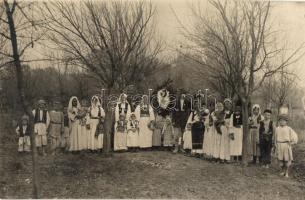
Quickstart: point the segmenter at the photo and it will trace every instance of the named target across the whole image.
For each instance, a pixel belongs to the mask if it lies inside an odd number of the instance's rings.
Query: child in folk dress
[[[170,118],[168,116],[166,119],[166,123],[164,125],[162,130],[163,140],[163,146],[165,149],[166,150],[171,151],[173,150],[174,140],[174,129]]]
[[[291,162],[293,161],[292,149],[292,145],[297,143],[298,139],[297,135],[293,129],[287,125],[288,117],[287,115],[283,114],[279,116],[279,126],[276,128],[275,133],[275,138],[274,136],[275,142],[275,148],[277,155],[277,157],[280,163],[280,167],[281,167],[283,171],[279,174],[286,177],[289,177],[288,172],[289,174],[289,167],[291,166]]]
[[[185,130],[183,134],[183,148],[186,154],[189,155],[191,154],[192,144],[192,135],[191,130],[192,124],[188,122],[186,125]]]
[[[260,122],[259,131],[259,137],[260,143],[259,141],[260,147],[261,157],[262,167],[269,168],[269,166],[271,163],[271,151],[272,147],[274,130],[275,130],[273,121],[271,119],[271,114],[272,114],[271,110],[267,109],[264,112],[264,120]]]
[[[132,152],[136,152],[138,150],[139,146],[139,122],[136,118],[136,115],[133,113],[131,113],[129,121],[127,127],[127,144],[128,150],[130,150]]]
[[[17,136],[19,137],[18,144],[18,152],[22,153],[23,152],[29,152],[31,147],[30,135],[29,122],[29,118],[27,115],[23,115],[21,119],[21,122],[16,129]]]
[[[119,116],[119,120],[115,123],[114,143],[114,151],[123,151],[127,150],[127,120],[125,120],[125,116],[124,114],[120,114]]]

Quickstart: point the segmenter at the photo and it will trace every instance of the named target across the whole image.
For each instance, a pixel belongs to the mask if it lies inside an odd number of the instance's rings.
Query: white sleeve
[[[137,120],[140,121],[140,105],[138,105],[135,110],[135,115]]]
[[[129,103],[128,104],[127,113],[126,114],[126,118],[124,118],[128,121],[130,117],[131,111],[131,107]]]
[[[115,108],[115,121],[118,121],[119,119],[119,108],[118,103]]]
[[[103,108],[101,107],[100,106],[101,117],[105,117],[105,112]]]
[[[149,109],[150,119],[152,121],[156,120],[155,119],[153,108],[149,105]]]

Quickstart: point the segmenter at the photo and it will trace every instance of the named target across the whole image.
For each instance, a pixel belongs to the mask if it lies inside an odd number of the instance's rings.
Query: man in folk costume
[[[249,123],[250,129],[249,134],[250,132],[249,139],[249,153],[253,158],[253,164],[259,163],[260,159],[259,140],[259,125],[262,120],[264,120],[263,116],[261,114],[261,110],[259,105],[258,104],[254,104],[252,108],[252,114],[249,118]]]
[[[127,100],[127,95],[123,93],[119,96],[119,101],[116,106],[115,111],[115,121],[118,121],[119,119],[119,117],[122,113],[125,116],[126,120],[129,119],[131,111],[131,109],[130,105]]]
[[[182,144],[182,133],[184,133],[185,128],[190,112],[190,105],[188,101],[186,100],[186,96],[185,94],[181,94],[179,98],[178,98],[176,102],[177,102],[175,109],[174,111],[173,109],[173,114],[172,119],[173,117],[173,122],[175,138],[175,148],[174,153],[176,153],[180,150],[184,150],[179,148]]]
[[[81,106],[77,97],[75,96],[74,96],[70,98],[68,106],[68,114],[69,122],[70,136],[70,140],[69,151],[74,152],[72,153],[77,152],[80,150],[79,147],[79,140],[78,142],[79,136],[79,132],[80,120],[81,116],[80,114],[81,110]]]
[[[281,107],[279,111],[279,125],[275,130],[274,138],[275,150],[275,155],[276,153],[281,169],[282,167],[282,172],[279,174],[288,178],[289,176],[289,169],[292,163],[293,159],[293,157],[292,146],[298,142],[298,136],[294,130],[289,126],[287,125],[288,121],[288,108],[286,107]]]
[[[271,119],[272,111],[269,109],[265,109],[264,112],[264,120],[261,121],[259,127],[259,141],[261,157],[262,166],[266,168],[269,168],[269,166],[271,163],[271,151],[273,143],[273,137],[275,129],[275,126],[272,120]]]
[[[49,126],[50,122],[49,112],[47,110],[45,101],[41,99],[38,102],[37,108],[32,111],[34,118],[34,129],[36,146],[41,153],[45,156],[46,155],[47,137],[47,130]]]
[[[143,149],[148,149],[152,147],[153,127],[153,121],[155,120],[154,113],[154,112],[150,104],[149,105],[149,100],[147,95],[144,95],[143,94],[141,104],[136,107],[135,112],[136,117],[139,121],[139,147]]]
[[[233,135],[231,135],[230,148],[230,154],[232,158],[232,161],[239,162],[241,161],[242,157],[242,152],[243,134],[243,129],[242,122],[243,124],[242,115],[242,109],[241,111],[242,102],[239,100],[238,100],[235,105],[235,110],[233,114]]]
[[[30,136],[31,134],[29,126],[29,118],[27,115],[23,115],[21,119],[21,123],[17,126],[16,131],[17,134],[19,138],[18,141],[18,152],[27,152],[31,151],[31,145]]]
[[[170,101],[169,95],[169,91],[165,89],[162,89],[157,92],[157,104],[153,104],[156,111],[155,126],[153,131],[152,140],[152,146],[157,149],[161,147],[162,143],[162,130],[163,128],[166,123],[166,117],[170,114],[167,108],[168,108]]]
[[[54,100],[53,105],[53,110],[49,112],[50,119],[50,123],[49,127],[48,132],[51,142],[51,149],[52,155],[59,153],[61,142],[61,138],[64,133],[64,116],[62,111],[61,110],[61,105],[60,101],[56,100]]]
[[[86,123],[89,130],[88,139],[88,149],[95,152],[97,151],[101,151],[103,147],[103,135],[104,137],[103,128],[104,124],[105,112],[101,105],[101,103],[99,97],[95,95],[95,96],[92,97],[91,101],[91,105],[89,109],[89,117]]]

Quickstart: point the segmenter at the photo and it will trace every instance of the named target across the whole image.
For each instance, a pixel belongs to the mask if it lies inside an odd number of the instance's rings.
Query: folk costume
[[[207,158],[212,158],[213,154],[214,134],[213,120],[210,113],[207,115],[207,119],[205,121],[205,125],[206,129],[204,135],[203,148],[203,152]]]
[[[101,106],[101,103],[98,96],[93,96],[91,99],[91,105],[89,108],[89,113],[87,123],[87,127],[91,130],[89,131],[88,144],[88,149],[91,150],[101,150],[103,147],[103,139],[104,135],[103,131],[105,114],[104,110]]]
[[[137,107],[135,110],[135,113],[136,117],[139,121],[139,147],[142,148],[148,148],[152,147],[153,127],[153,122],[155,119],[153,110],[151,106],[148,101],[148,97],[147,95],[143,95],[141,103]]]
[[[157,101],[153,101],[152,103],[154,106],[156,113],[152,138],[152,146],[156,148],[160,147],[162,144],[162,130],[166,123],[166,118],[169,117],[170,113],[168,107],[170,104],[170,102],[169,91],[165,89],[162,89],[157,92]]]
[[[253,158],[253,163],[256,163],[260,156],[259,143],[259,127],[260,121],[264,120],[263,119],[263,117],[261,114],[261,110],[259,105],[258,104],[254,104],[252,108],[252,115],[249,119],[250,130],[249,133],[249,153]],[[256,113],[255,115],[254,111],[256,108],[258,111],[257,115]]]
[[[139,122],[136,118],[136,115],[133,113],[131,113],[130,118],[127,125],[127,147],[130,148],[134,148],[139,147]]]
[[[220,154],[221,142],[222,134],[226,128],[225,125],[225,114],[223,110],[223,104],[219,102],[216,106],[216,110],[211,114],[211,118],[210,119],[213,123],[213,136],[212,136],[214,141],[213,144],[212,153],[213,151],[213,158],[218,159],[220,159]]]
[[[220,159],[226,161],[230,161],[231,158],[230,153],[230,140],[231,142],[230,134],[234,133],[233,132],[233,111],[232,113],[231,108],[232,107],[228,108],[226,106],[228,103],[231,107],[232,103],[231,100],[227,99],[224,102],[225,106],[225,110],[224,111],[225,115],[224,120],[225,124],[221,128],[222,135],[221,135],[220,154]]]
[[[34,118],[34,130],[36,147],[41,148],[42,148],[42,154],[45,155],[46,155],[45,150],[46,145],[47,147],[47,130],[49,126],[50,122],[49,112],[47,111],[46,106],[46,102],[43,100],[39,100],[38,103],[38,107],[32,111]]]
[[[31,151],[31,144],[30,137],[31,133],[29,127],[29,118],[27,115],[23,115],[25,116],[22,116],[21,123],[17,126],[16,131],[18,137],[18,152],[27,152]]]
[[[80,116],[81,106],[77,97],[73,96],[72,98],[71,96],[68,106],[68,115],[69,121],[70,139],[70,144],[69,151],[75,152],[80,150],[79,147],[79,140],[78,142],[79,136],[80,133],[79,133],[80,127],[79,129],[80,123]]]
[[[129,121],[125,120],[125,116],[124,114],[120,114],[119,119],[115,124],[114,141],[114,151],[118,151],[127,150],[127,126],[128,122]]]
[[[81,108],[79,112],[80,119],[80,124],[78,132],[79,132],[78,136],[79,146],[79,150],[87,150],[89,145],[88,146],[90,139],[90,128],[86,125],[91,122],[89,122],[89,114],[88,105],[86,100],[82,100],[81,104]]]
[[[171,119],[168,117],[167,117],[163,127],[162,130],[163,142],[163,146],[166,147],[173,147],[174,143],[174,127],[172,125]]]
[[[127,99],[127,95],[123,93],[122,93],[119,98],[119,101],[116,106],[115,111],[115,121],[118,121],[119,120],[119,116],[122,114],[124,115],[126,120],[128,120],[130,116],[131,110],[130,104],[128,103]]]
[[[179,148],[179,145],[181,145],[182,139],[182,133],[184,132],[190,111],[190,106],[188,101],[186,101],[185,96],[183,93],[180,98],[181,99],[178,99],[176,106],[172,114],[172,119],[174,128],[175,152],[178,152]]]
[[[233,156],[241,156],[242,154],[243,133],[243,129],[242,122],[243,124],[242,117],[242,113],[239,111],[233,113],[233,138],[231,138],[230,145],[230,155]]]
[[[264,166],[270,165],[271,163],[271,151],[273,144],[274,130],[275,132],[274,124],[272,120],[270,120],[264,119],[264,120],[260,122],[259,129],[259,143],[260,147],[261,161]],[[266,109],[264,112],[265,114],[266,112],[271,114],[271,110]]]

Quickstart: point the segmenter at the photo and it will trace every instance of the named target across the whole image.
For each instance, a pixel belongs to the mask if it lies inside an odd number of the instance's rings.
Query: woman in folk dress
[[[243,135],[243,131],[242,122],[243,124],[242,118],[241,105],[240,103],[236,103],[235,111],[233,115],[233,132],[234,137],[231,139],[230,144],[230,154],[232,158],[232,160],[236,162],[240,162],[242,158],[242,151]]]
[[[88,103],[87,99],[82,99],[84,100],[81,100],[80,120],[79,133],[78,137],[79,145],[79,149],[82,150],[87,150],[88,148],[88,137],[90,133],[90,129],[86,126],[87,122],[89,119],[88,107]]]
[[[209,159],[210,159],[212,155],[211,154],[211,150],[213,141],[213,137],[212,133],[213,134],[210,127],[210,114],[207,114],[205,122],[205,130],[203,144],[203,152],[206,158]]]
[[[137,119],[139,119],[139,147],[142,148],[151,148],[152,146],[152,141],[153,131],[151,125],[152,123],[155,119],[153,110],[150,104],[149,103],[148,96],[143,94],[141,103],[140,103],[135,110],[135,114]]]
[[[81,109],[81,106],[79,102],[77,97],[73,96],[72,98],[71,96],[68,106],[68,114],[69,122],[70,136],[70,140],[69,151],[74,152],[75,152],[79,151],[79,147],[78,134],[79,136],[80,117],[79,113]]]
[[[222,133],[222,128],[220,127],[224,126],[225,122],[224,121],[225,114],[223,110],[224,108],[222,103],[218,102],[216,105],[216,107],[215,111],[211,114],[211,118],[213,122],[213,129],[212,127],[213,132],[211,133],[213,133],[212,137],[214,141],[213,140],[212,154],[215,161],[219,161],[220,159],[220,149]]]
[[[99,97],[95,95],[95,96],[92,97],[91,101],[91,105],[89,109],[89,118],[87,122],[87,123],[88,128],[90,128],[90,134],[88,134],[88,149],[94,151],[101,151],[103,147],[103,134],[96,134],[97,132],[97,128],[98,126],[105,117],[105,113],[103,108],[101,107],[101,103]]]
[[[222,134],[221,136],[220,153],[220,158],[222,162],[229,162],[231,158],[230,153],[230,134],[234,133],[233,132],[233,120],[232,103],[230,99],[225,99],[224,102],[225,123],[224,126],[221,126],[221,130]]]

